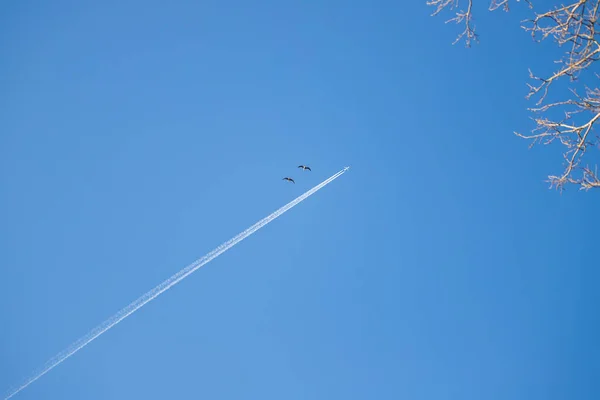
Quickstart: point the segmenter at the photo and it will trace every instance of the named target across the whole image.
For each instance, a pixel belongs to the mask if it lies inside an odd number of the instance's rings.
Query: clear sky
[[[8,389],[96,325],[163,280],[345,166],[353,168],[329,186],[155,300],[20,393],[15,399],[302,399],[519,400],[598,399],[600,315],[598,239],[600,192],[580,192],[573,186],[562,195],[547,188],[546,175],[561,172],[560,147],[534,147],[511,133],[531,127],[525,98],[528,67],[547,71],[553,59],[552,46],[534,44],[518,26],[524,12],[488,14],[482,2],[477,23],[482,43],[470,49],[452,44],[459,27],[443,23],[449,14],[433,19],[424,1],[171,1],[30,1],[24,0],[0,5],[0,347],[0,393]],[[296,179],[296,185],[280,180],[286,175]],[[312,172],[296,169],[303,162]]]

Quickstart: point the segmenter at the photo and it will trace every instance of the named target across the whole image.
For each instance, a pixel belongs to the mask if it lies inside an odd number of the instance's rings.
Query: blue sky
[[[528,146],[511,132],[531,128],[525,97],[528,68],[546,71],[556,53],[549,45],[535,45],[519,27],[524,11],[488,14],[482,3],[477,23],[482,43],[470,49],[451,45],[459,28],[443,22],[449,14],[433,19],[425,2],[173,1],[103,1],[10,2],[0,6],[0,277],[0,392],[8,389],[96,325],[175,272],[345,166],[353,168],[322,191],[164,294],[20,393],[15,399],[129,399],[133,398],[286,399],[598,399],[599,318],[597,311],[599,192],[551,191],[543,180],[561,169],[560,148]],[[312,166],[312,173],[295,169],[300,163]],[[282,176],[294,176],[296,185],[281,181]]]

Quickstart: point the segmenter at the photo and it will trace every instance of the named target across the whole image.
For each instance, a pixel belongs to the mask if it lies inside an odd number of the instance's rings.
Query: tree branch
[[[475,32],[474,26],[472,23],[472,4],[473,0],[468,0],[467,10],[456,12],[454,17],[444,22],[454,22],[458,24],[464,23],[465,29],[457,37],[453,44],[455,44],[464,38],[466,46],[470,48],[472,40],[478,42],[478,36]],[[429,0],[426,4],[430,6],[437,6],[436,11],[431,15],[433,16],[437,15],[443,10],[447,8],[452,9],[457,8],[460,0]]]
[[[600,149],[600,139],[592,134],[600,118],[600,89],[591,89],[585,86],[585,95],[580,96],[574,88],[569,88],[571,95],[567,100],[549,103],[545,103],[549,91],[555,82],[567,77],[572,84],[600,58],[600,32],[598,26],[600,0],[573,0],[570,4],[560,6],[544,13],[535,13],[533,18],[524,22],[523,28],[538,42],[549,38],[553,39],[559,47],[566,46],[568,50],[566,56],[555,62],[559,65],[559,69],[548,77],[539,77],[530,72],[530,77],[535,83],[528,84],[529,90],[526,98],[531,99],[537,95],[536,108],[530,108],[536,126],[528,136],[515,132],[517,136],[531,141],[531,147],[537,143],[548,144],[558,141],[565,148],[563,155],[565,162],[563,173],[548,176],[551,185],[562,190],[567,183],[579,185],[582,190],[600,187],[600,179],[597,168],[581,167],[589,149]],[[457,41],[466,36],[465,41],[470,47],[470,39],[478,37],[470,24],[472,0],[469,0],[467,12],[456,13],[456,17],[452,19],[458,22],[465,22],[466,28],[458,37]],[[458,7],[458,0],[430,0],[426,4],[437,6],[435,16],[446,8]],[[509,0],[492,0],[489,9],[493,11],[501,8],[509,12]],[[563,111],[564,117],[560,119],[555,119],[558,111]],[[600,78],[597,74],[595,81],[596,86]],[[530,1],[524,1],[532,8]]]

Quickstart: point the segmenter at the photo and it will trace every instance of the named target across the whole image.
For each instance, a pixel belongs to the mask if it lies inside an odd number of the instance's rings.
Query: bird
[[[307,166],[301,165],[299,166],[298,167],[298,168],[302,168],[303,170],[307,170],[311,171],[311,168]]]
[[[290,181],[295,184],[295,182],[292,178],[286,177],[285,177],[281,180],[285,180]]]

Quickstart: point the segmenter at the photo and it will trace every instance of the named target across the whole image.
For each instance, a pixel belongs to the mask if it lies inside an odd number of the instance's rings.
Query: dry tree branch
[[[491,11],[493,11],[503,6],[503,10],[508,12],[509,11],[508,0],[492,0],[489,9]],[[530,9],[534,7],[530,0],[524,0],[524,2],[528,5]],[[516,2],[520,2],[522,0],[515,0]]]
[[[539,143],[548,144],[558,139],[562,145],[566,147],[563,155],[566,163],[563,173],[559,176],[553,175],[549,176],[550,185],[562,190],[567,183],[580,185],[585,190],[595,187],[600,187],[599,176],[587,167],[581,168],[579,167],[588,149],[599,143],[597,136],[593,140],[591,134],[596,124],[600,119],[600,90],[586,88],[585,96],[578,95],[576,91],[572,90],[573,98],[565,101],[549,103],[540,107],[529,109],[534,113],[543,113],[556,108],[566,109],[564,119],[559,121],[551,120],[546,117],[540,117],[534,118],[536,126],[531,135],[525,135],[514,132],[521,138],[532,140],[532,144]],[[584,122],[578,124],[570,122],[576,114],[585,114]],[[578,169],[581,173],[578,178],[575,173]]]
[[[542,35],[538,42],[552,36],[559,46],[571,44],[571,48],[567,53],[567,57],[556,62],[561,65],[560,69],[549,78],[542,78],[535,76],[530,72],[530,77],[538,82],[537,86],[529,84],[530,90],[527,99],[543,91],[537,105],[541,104],[544,100],[552,83],[562,77],[569,77],[572,81],[576,80],[580,72],[588,68],[593,62],[597,61],[600,54],[600,45],[597,40],[595,31],[598,8],[600,1],[596,0],[595,7],[591,10],[585,7],[591,0],[580,0],[568,6],[564,6],[542,14],[537,14],[534,19],[528,21],[532,26],[523,26],[525,30],[531,32],[533,39],[538,35]]]
[[[600,89],[591,89],[585,86],[585,94],[581,97],[574,88],[570,88],[570,98],[564,101],[545,103],[549,90],[555,82],[567,77],[572,84],[600,58],[600,38],[599,19],[600,0],[572,0],[571,4],[558,6],[544,13],[535,13],[533,18],[524,22],[523,28],[538,42],[550,38],[554,40],[558,46],[568,48],[566,56],[556,62],[559,66],[558,70],[548,77],[539,77],[530,72],[530,78],[535,82],[528,84],[529,90],[526,98],[538,97],[535,108],[530,108],[536,126],[528,136],[515,132],[517,136],[531,141],[531,147],[537,143],[548,144],[556,141],[565,147],[563,155],[565,162],[564,171],[559,175],[552,175],[548,177],[552,187],[562,190],[566,184],[576,184],[583,190],[600,187],[600,179],[597,168],[581,167],[589,149],[600,149],[600,138],[592,134],[600,119]],[[472,1],[469,0],[468,13],[458,13],[454,20],[461,22],[466,18],[466,29],[456,40],[460,40],[468,32],[466,40],[478,36],[470,27]],[[426,4],[438,6],[434,16],[447,7],[453,8],[458,6],[458,0],[431,0]],[[509,0],[491,0],[490,11],[501,9],[508,11]],[[564,115],[563,119],[555,119],[556,111],[562,111]],[[463,19],[456,20],[460,15],[466,15]],[[524,1],[532,8],[530,0]],[[596,75],[596,85],[600,77]]]
[[[586,152],[598,142],[597,138],[593,139],[591,134],[600,118],[600,90],[586,87],[584,96],[578,95],[575,89],[571,89],[572,97],[568,101],[549,103],[542,106],[552,84],[562,78],[568,78],[572,82],[576,81],[583,72],[589,69],[592,64],[600,59],[600,44],[597,29],[600,0],[577,0],[568,5],[563,5],[552,10],[539,14],[529,21],[524,21],[529,24],[523,28],[539,41],[552,37],[559,47],[568,46],[567,55],[556,62],[559,66],[558,71],[546,78],[540,78],[530,72],[530,77],[538,83],[529,86],[528,100],[539,94],[537,108],[529,109],[534,113],[543,113],[554,108],[565,108],[565,119],[557,122],[546,118],[537,118],[535,131],[541,132],[542,137],[560,140],[561,144],[566,147],[564,154],[565,164],[562,174],[549,176],[550,185],[562,190],[567,183],[579,185],[580,189],[587,190],[594,187],[600,187],[599,179],[595,169],[580,166]],[[583,123],[575,124],[569,123],[575,114],[582,114]],[[539,135],[517,135],[527,139],[539,140]]]
[[[444,22],[454,22],[458,24],[464,23],[465,29],[457,37],[453,44],[455,44],[464,38],[466,46],[470,48],[472,40],[478,42],[478,36],[475,32],[474,26],[472,23],[472,6],[473,0],[468,0],[467,10],[456,12],[454,17]],[[436,11],[431,15],[433,16],[437,15],[446,8],[453,9],[458,6],[460,0],[428,0],[426,4],[432,6],[437,6]]]

